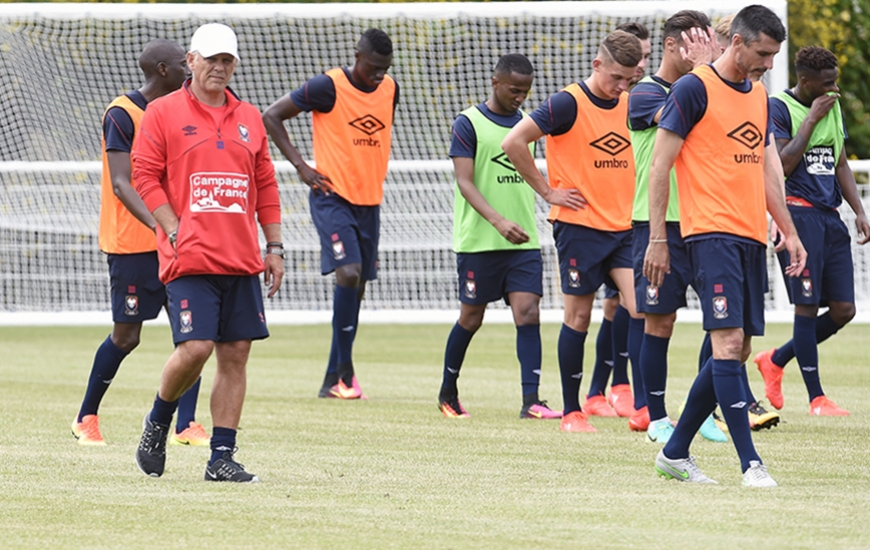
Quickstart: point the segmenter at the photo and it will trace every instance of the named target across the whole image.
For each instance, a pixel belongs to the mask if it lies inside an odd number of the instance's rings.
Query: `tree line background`
[[[865,0],[788,0],[789,58],[792,59],[799,48],[812,45],[825,47],[837,55],[840,65],[840,79],[841,99],[850,138],[845,145],[849,158],[870,159],[870,101],[870,4]],[[210,0],[214,3],[267,3],[272,0]],[[790,69],[790,79],[792,86],[795,81],[793,65]],[[398,1],[394,0],[372,0],[372,3]],[[166,3],[195,3],[171,0]],[[129,3],[140,3],[139,0],[124,0]],[[300,0],[296,3],[310,3],[306,0]],[[334,0],[321,0],[321,3],[328,3]],[[346,2],[356,2],[360,0],[342,0]],[[400,0],[411,3],[416,0]]]

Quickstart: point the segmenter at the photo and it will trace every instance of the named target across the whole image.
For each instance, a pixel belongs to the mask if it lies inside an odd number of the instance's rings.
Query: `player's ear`
[[[166,63],[162,62],[158,62],[156,68],[158,74],[162,77],[166,76],[168,70],[167,67]]]

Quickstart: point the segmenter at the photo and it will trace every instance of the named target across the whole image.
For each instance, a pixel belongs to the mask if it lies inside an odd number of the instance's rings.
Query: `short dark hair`
[[[500,57],[495,67],[495,74],[506,74],[515,73],[525,75],[531,75],[535,72],[532,64],[525,55],[517,53],[511,53]]]
[[[370,28],[363,33],[358,43],[357,48],[360,53],[369,53],[373,52],[385,56],[393,54],[393,45],[391,39],[387,33],[380,29],[374,28]]]
[[[709,17],[705,13],[694,10],[681,10],[670,17],[666,20],[663,30],[663,38],[671,37],[678,41],[681,40],[681,32],[687,32],[693,28],[700,28],[706,30],[710,25]]]
[[[795,59],[795,67],[796,73],[812,73],[817,74],[823,70],[834,69],[838,68],[838,61],[835,55],[830,51],[824,48],[816,46],[809,46],[800,49],[797,53]]]
[[[627,32],[637,37],[638,39],[643,40],[649,39],[650,35],[648,28],[642,23],[634,21],[630,21],[619,24],[615,29]]]
[[[731,24],[730,39],[739,34],[745,44],[750,44],[760,39],[762,33],[780,43],[784,42],[787,35],[785,27],[779,17],[767,7],[759,5],[750,5],[740,10],[735,16]]]
[[[605,38],[601,43],[599,47],[598,54],[608,56],[610,60],[614,61],[625,67],[636,67],[643,57],[641,44],[639,39],[634,35],[622,30],[616,30]]]

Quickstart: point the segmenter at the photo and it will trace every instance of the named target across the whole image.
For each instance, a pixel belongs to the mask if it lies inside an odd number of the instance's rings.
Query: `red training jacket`
[[[265,270],[260,250],[256,220],[262,225],[280,223],[280,208],[277,182],[269,152],[267,135],[259,111],[227,90],[227,105],[216,110],[199,102],[190,91],[188,80],[181,89],[155,100],[149,104],[132,149],[135,186],[150,212],[168,202],[179,219],[176,246],[174,250],[163,230],[158,230],[159,277],[164,284],[186,275],[255,275]]]

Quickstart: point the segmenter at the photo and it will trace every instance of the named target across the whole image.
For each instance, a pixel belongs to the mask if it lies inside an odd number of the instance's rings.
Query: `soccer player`
[[[731,14],[720,18],[714,30],[716,36],[716,40],[722,52],[724,52],[730,44],[730,28],[735,14]]]
[[[158,239],[160,277],[166,286],[169,303],[169,315],[176,347],[164,366],[159,391],[150,412],[144,416],[143,431],[135,457],[141,471],[156,478],[164,473],[167,431],[180,396],[196,381],[213,351],[218,363],[211,396],[211,412],[214,426],[211,439],[211,456],[204,473],[205,481],[255,482],[260,480],[235,461],[236,436],[246,389],[246,366],[253,339],[268,338],[259,273],[263,273],[270,299],[279,289],[284,273],[278,188],[268,146],[268,139],[258,108],[241,100],[227,87],[239,62],[237,36],[231,28],[218,22],[200,26],[193,34],[186,59],[193,76],[179,90],[153,102],[146,112],[132,154],[137,191],[159,226]],[[261,224],[267,243],[265,258],[261,256],[257,225]]]
[[[491,81],[493,91],[485,102],[462,111],[454,122],[450,155],[453,161],[456,178],[454,205],[454,249],[456,253],[460,303],[460,315],[449,336],[446,347],[442,384],[439,395],[439,408],[446,417],[469,417],[458,398],[457,379],[470,341],[482,323],[488,303],[504,298],[511,307],[517,331],[516,350],[520,364],[523,399],[520,418],[545,419],[561,418],[561,412],[550,410],[538,394],[542,357],[539,312],[543,271],[535,214],[535,193],[521,178],[505,157],[500,146],[508,131],[527,115],[519,110],[530,91],[534,76],[533,66],[525,56],[516,53],[503,56],[497,62]]]
[[[688,450],[695,434],[719,402],[740,460],[744,485],[759,487],[777,486],[753,446],[740,367],[750,353],[751,336],[763,334],[764,291],[767,285],[766,251],[767,233],[766,208],[783,231],[785,245],[793,260],[786,273],[791,277],[802,272],[807,257],[785,204],[781,168],[773,141],[764,86],[756,80],[769,69],[787,34],[779,18],[766,7],[755,5],[743,9],[733,18],[731,46],[712,64],[701,66],[673,84],[659,122],[649,179],[650,233],[643,272],[653,286],[661,287],[670,268],[666,213],[669,195],[669,174],[676,161],[681,232],[687,246],[695,285],[703,308],[704,329],[710,331],[713,354],[692,385],[681,420],[655,461],[656,470],[663,476],[689,482],[715,483],[701,472]]]
[[[643,261],[649,237],[649,173],[657,127],[669,91],[673,83],[694,68],[710,62],[720,53],[708,35],[709,19],[704,13],[684,9],[666,20],[663,31],[663,62],[654,76],[644,78],[631,90],[629,98],[629,126],[637,173],[633,215],[633,245],[635,288],[638,311],[644,315],[640,363],[650,420],[646,433],[651,441],[667,443],[674,426],[668,417],[665,405],[665,391],[667,372],[667,351],[678,309],[686,306],[686,290],[692,280],[691,265],[680,233],[678,199],[674,171],[670,173],[670,191],[666,217],[671,269],[662,286],[653,286],[643,275]],[[711,416],[702,424],[701,433],[707,440],[728,441]]]
[[[634,86],[643,78],[651,56],[651,43],[649,30],[644,24],[636,21],[630,21],[619,24],[615,30],[621,30],[629,33],[635,36],[640,40],[642,51],[642,57],[636,68],[636,76],[630,81],[630,86]]]
[[[571,85],[551,96],[528,117],[519,122],[506,136],[502,147],[524,180],[553,207],[548,218],[554,222],[554,237],[559,257],[565,312],[558,347],[564,407],[564,414],[560,427],[564,431],[594,431],[579,403],[579,392],[582,375],[584,346],[596,290],[608,275],[616,285],[630,314],[635,318],[631,263],[631,203],[634,187],[634,161],[627,135],[627,90],[642,55],[640,41],[633,35],[617,29],[603,40],[594,59],[592,75],[585,80]],[[536,167],[528,145],[545,135],[549,182]]]
[[[627,309],[619,303],[619,293],[614,284],[610,282],[604,286],[605,296],[603,302],[603,318],[596,341],[596,357],[584,409],[588,415],[610,417],[618,416],[629,418],[636,413],[635,401],[627,374],[627,366],[630,355],[632,359],[633,378],[640,379],[639,373],[635,372],[639,359],[639,347],[640,341],[637,334],[638,325],[642,334],[642,319],[636,319],[633,323]],[[643,56],[637,67],[635,76],[629,84],[633,87],[643,77],[651,55],[651,45],[649,32],[646,26],[639,22],[632,21],[619,24],[616,29],[632,34],[640,40]],[[611,394],[605,398],[605,388],[612,371]],[[629,423],[637,422],[644,423],[646,417],[642,414]],[[643,407],[643,391],[638,397],[637,404]],[[631,342],[634,346],[630,347],[630,332],[634,328],[635,338]],[[638,390],[640,386],[635,384],[634,390]]]
[[[819,376],[818,344],[830,338],[855,316],[854,273],[849,232],[837,211],[844,198],[855,214],[859,245],[870,241],[870,226],[857,190],[854,176],[846,160],[844,145],[847,135],[839,102],[838,63],[835,54],[823,48],[812,46],[797,51],[794,68],[799,81],[794,88],[773,94],[770,100],[776,143],[786,176],[787,205],[809,257],[806,268],[797,278],[786,277],[788,295],[795,308],[793,339],[780,347],[757,354],[755,360],[765,382],[765,392],[773,407],[783,408],[781,383],[785,366],[793,357],[797,358],[810,401],[810,414],[818,416],[844,416],[850,414],[824,395]],[[784,250],[778,254],[780,264],[785,270],[792,260]],[[818,316],[820,306],[828,306],[828,311]]]
[[[273,103],[263,114],[263,120],[272,139],[286,158],[296,167],[300,179],[311,188],[309,199],[311,215],[320,237],[322,275],[336,274],[333,308],[333,338],[326,374],[318,396],[323,398],[360,399],[363,395],[354,373],[352,350],[357,330],[359,311],[367,282],[377,278],[377,254],[379,235],[379,215],[390,152],[394,111],[399,99],[399,86],[386,72],[392,64],[393,47],[390,37],[381,29],[367,29],[357,43],[354,66],[347,68],[334,68],[307,81],[304,85]],[[310,168],[290,140],[283,121],[295,117],[303,111],[312,111],[314,157],[317,169]]]
[[[184,49],[170,40],[158,39],[147,43],[139,57],[139,65],[145,77],[144,84],[139,89],[117,97],[108,105],[102,120],[103,168],[101,182],[100,249],[107,254],[110,276],[114,329],[96,351],[83,402],[71,428],[80,445],[106,445],[99,427],[98,409],[123,360],[139,345],[143,320],[155,319],[166,302],[165,288],[159,279],[154,220],[131,183],[130,150],[148,102],[180,88],[188,74]],[[200,424],[195,422],[195,413],[200,383],[198,379],[192,388],[180,398],[176,428],[171,435],[170,443],[206,446],[209,442],[208,435]]]

